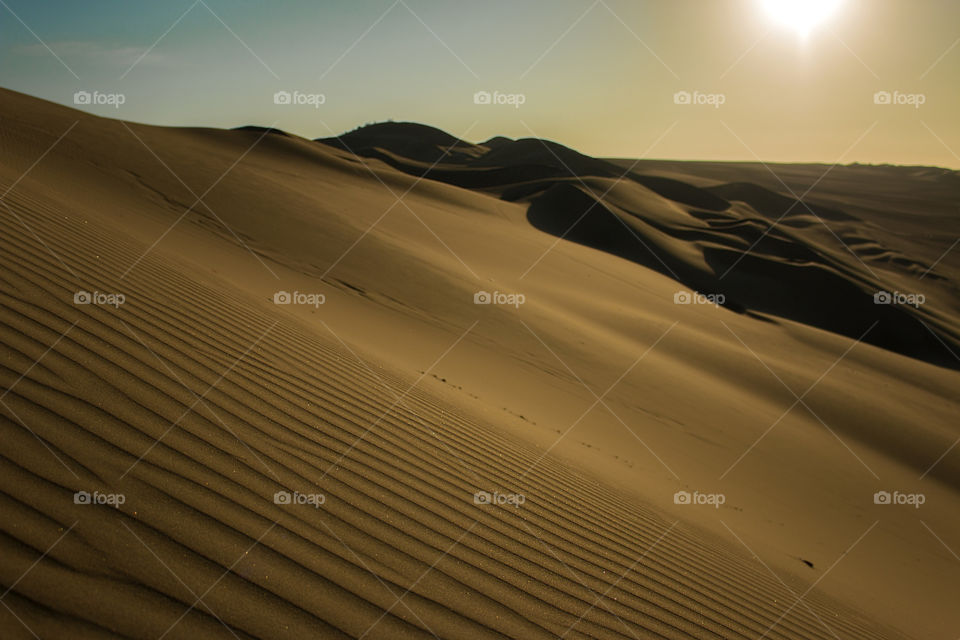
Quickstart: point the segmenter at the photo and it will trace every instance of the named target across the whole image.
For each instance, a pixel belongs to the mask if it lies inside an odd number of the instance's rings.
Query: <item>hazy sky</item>
[[[155,124],[231,127],[243,124],[273,125],[310,138],[339,133],[364,123],[389,119],[423,121],[475,142],[497,135],[551,138],[592,155],[692,159],[897,163],[960,166],[960,3],[955,0],[840,0],[834,13],[803,36],[795,22],[779,23],[760,0],[351,0],[336,1],[264,0],[0,0],[0,86],[73,106],[75,91],[123,94],[124,104],[81,105],[93,113]],[[274,104],[276,91],[300,92],[303,104]],[[504,104],[475,104],[477,91],[500,92]]]

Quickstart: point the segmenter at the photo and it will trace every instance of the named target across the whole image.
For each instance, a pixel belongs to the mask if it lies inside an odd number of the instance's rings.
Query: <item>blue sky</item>
[[[760,0],[484,0],[364,0],[311,2],[292,0],[45,1],[1,0],[0,9],[0,86],[72,106],[75,91],[124,94],[123,105],[79,105],[93,113],[155,124],[230,127],[245,124],[273,125],[307,137],[329,136],[368,122],[388,119],[421,121],[474,141],[497,135],[550,138],[594,155],[691,159],[903,163],[960,167],[960,45],[960,3],[943,0],[842,0],[834,13],[805,36],[771,18]],[[323,96],[323,104],[274,104],[276,91]],[[480,104],[473,102],[476,91],[522,96],[523,104]],[[876,103],[875,93],[889,92],[892,104]],[[678,103],[675,94],[692,95],[692,104]]]

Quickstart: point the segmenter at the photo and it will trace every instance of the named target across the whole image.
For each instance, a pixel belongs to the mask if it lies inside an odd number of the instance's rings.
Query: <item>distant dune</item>
[[[385,123],[366,127],[321,142],[383,161],[404,172],[486,192],[529,204],[528,219],[536,227],[562,238],[613,253],[670,276],[698,291],[723,294],[732,310],[764,312],[858,339],[877,320],[877,326],[864,339],[869,343],[955,369],[960,363],[950,352],[960,351],[960,325],[956,324],[957,275],[936,268],[944,246],[938,245],[903,252],[868,215],[851,215],[841,209],[844,199],[820,198],[819,190],[811,203],[792,196],[801,194],[782,183],[769,186],[734,180],[721,169],[712,185],[695,187],[690,179],[706,163],[671,165],[670,178],[663,174],[664,163],[610,162],[588,157],[551,141],[500,139],[495,146],[471,145],[432,128],[410,123]],[[867,191],[892,178],[906,195],[946,182],[942,200],[960,202],[960,182],[955,171],[909,168],[900,171],[877,168],[859,186]],[[899,291],[908,284],[930,301],[922,306],[873,304],[876,292]],[[914,216],[925,213],[909,207],[924,196],[916,195],[913,201],[882,204],[884,214]],[[804,175],[810,182],[829,168],[814,165]],[[770,170],[759,169],[760,178],[777,180]],[[639,165],[656,173],[636,171]],[[950,228],[959,226],[955,215]]]
[[[958,370],[958,252],[947,252],[958,226],[956,175],[932,168],[837,167],[803,204],[795,199],[826,167],[786,165],[780,186],[757,165],[602,160],[547,141],[498,138],[476,145],[423,125],[385,122],[319,142],[252,125],[233,130],[154,127],[101,118],[0,89],[0,351],[2,452],[0,456],[0,638],[62,638],[940,638],[957,634],[957,564],[947,545],[959,541]],[[924,494],[924,506],[874,503],[877,491]],[[923,304],[873,304],[879,291],[923,295]],[[724,305],[701,304],[695,293],[725,296]]]

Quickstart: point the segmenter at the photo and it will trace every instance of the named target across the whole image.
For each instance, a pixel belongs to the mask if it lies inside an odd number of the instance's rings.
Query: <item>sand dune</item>
[[[759,311],[857,338],[878,319],[878,326],[864,338],[869,343],[949,367],[960,365],[949,349],[960,350],[960,327],[956,323],[956,281],[938,271],[934,262],[910,257],[885,244],[866,220],[825,205],[805,202],[752,182],[727,182],[701,187],[669,177],[634,173],[635,163],[620,165],[588,157],[553,142],[533,139],[501,142],[493,148],[468,144],[419,124],[389,123],[370,126],[324,142],[369,157],[378,158],[405,172],[470,188],[494,191],[508,200],[529,202],[529,221],[540,230],[621,256],[667,275],[700,292],[725,295],[731,309]],[[925,305],[874,305],[875,293],[900,291],[909,277],[909,293],[926,297]],[[933,174],[954,179],[946,199],[960,198],[960,184],[955,173]]]
[[[866,217],[869,199],[857,208],[824,201],[818,211],[860,239],[858,259],[793,213],[770,231],[788,196],[749,178],[682,177],[696,167],[648,166],[634,181],[615,183],[620,165],[535,141],[460,142],[430,128],[360,129],[334,146],[256,127],[231,130],[158,128],[98,118],[9,91],[0,91],[2,398],[0,622],[3,637],[476,638],[946,638],[957,628],[955,560],[933,535],[957,549],[957,409],[955,257],[937,258]],[[921,309],[867,305],[871,286],[895,286],[928,294]],[[730,307],[673,304],[676,292],[690,288],[729,295]],[[924,492],[924,509],[872,503],[880,489]],[[524,294],[522,306],[473,304],[480,290]],[[676,491],[724,494],[723,506],[674,504]],[[274,304],[277,291],[326,296],[322,304]],[[123,504],[76,504],[80,491],[123,496]],[[748,264],[729,281],[715,277],[734,254]],[[78,291],[123,296],[76,304]],[[477,493],[504,496],[505,504],[477,504]],[[807,406],[783,413],[803,391]],[[769,233],[748,256],[744,249],[767,229]],[[570,235],[562,227],[589,210]]]

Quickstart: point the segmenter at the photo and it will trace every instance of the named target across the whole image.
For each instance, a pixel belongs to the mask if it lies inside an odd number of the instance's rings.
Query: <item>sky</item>
[[[496,136],[549,138],[594,156],[783,162],[886,163],[960,167],[960,3],[953,0],[835,0],[833,11],[809,28],[770,10],[768,0],[185,0],[0,0],[0,86],[98,114],[157,125],[231,127],[249,124],[277,127],[308,138],[325,137],[385,119],[427,123],[471,142]],[[800,0],[807,8],[825,0]]]

